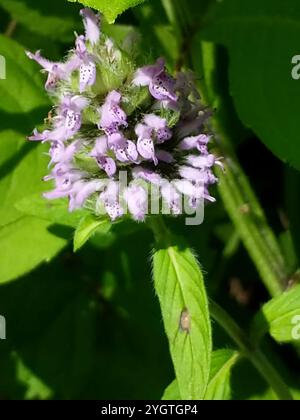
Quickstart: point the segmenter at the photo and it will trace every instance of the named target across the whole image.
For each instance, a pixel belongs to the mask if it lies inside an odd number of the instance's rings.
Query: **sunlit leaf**
[[[86,6],[91,7],[99,11],[104,14],[109,23],[114,23],[114,22],[118,15],[122,13],[129,8],[136,6],[144,2],[146,0],[68,0],[74,2],[80,2]]]
[[[154,278],[156,290],[160,301],[166,333],[169,341],[170,350],[174,365],[180,393],[182,399],[203,399],[209,379],[211,352],[211,330],[207,300],[202,273],[198,264],[191,251],[183,246],[175,245],[170,241],[167,246],[163,246],[155,251],[153,258],[154,264]]]
[[[238,353],[231,350],[221,350],[213,352],[212,357],[211,370],[210,375],[210,379],[208,387],[205,396],[205,400],[230,400],[232,395],[230,382],[231,374],[231,369],[235,364],[239,356]]]
[[[254,321],[252,330],[254,338],[259,338],[266,333],[269,332],[275,340],[281,343],[295,342],[300,341],[300,286],[296,286],[287,292],[265,304],[257,315]]]
[[[82,218],[87,213],[83,210],[76,211],[71,213],[68,209],[68,199],[61,199],[50,201],[46,200],[40,193],[37,193],[26,197],[16,203],[16,208],[22,213],[26,215],[34,216],[57,224],[64,225],[76,228]]]

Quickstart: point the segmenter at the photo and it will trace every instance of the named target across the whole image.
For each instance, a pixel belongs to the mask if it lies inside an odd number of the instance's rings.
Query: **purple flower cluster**
[[[55,102],[55,114],[51,117],[47,128],[42,132],[35,130],[29,140],[49,142],[49,149],[51,173],[44,179],[54,181],[55,189],[45,194],[46,199],[68,197],[71,211],[84,207],[98,215],[104,211],[113,221],[126,214],[127,208],[134,220],[143,221],[149,212],[149,191],[147,187],[155,186],[159,192],[158,200],[170,214],[178,215],[183,213],[182,197],[187,198],[191,208],[195,209],[204,201],[215,201],[209,192],[209,186],[217,182],[212,170],[214,166],[223,164],[208,149],[210,137],[204,126],[211,114],[202,104],[194,82],[193,75],[189,73],[179,73],[175,79],[167,73],[164,60],[160,59],[153,65],[137,69],[122,49],[100,32],[100,18],[89,9],[83,9],[81,13],[84,23],[85,35],[77,36],[74,49],[70,52],[65,62],[52,62],[42,57],[39,51],[34,54],[27,52],[28,57],[40,64],[48,76],[45,87]],[[121,172],[125,172],[129,182],[126,188],[120,189],[119,177]]]

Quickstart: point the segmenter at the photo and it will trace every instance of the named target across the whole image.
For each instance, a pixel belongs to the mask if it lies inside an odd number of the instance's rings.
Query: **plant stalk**
[[[246,358],[248,358],[253,365],[258,371],[275,392],[280,400],[285,400],[289,401],[294,399],[288,387],[263,353],[259,348],[253,346],[244,332],[230,316],[230,315],[217,304],[211,301],[210,304],[210,312],[212,317],[227,333],[238,346]]]

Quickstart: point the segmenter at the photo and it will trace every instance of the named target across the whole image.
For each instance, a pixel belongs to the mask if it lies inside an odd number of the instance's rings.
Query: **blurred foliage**
[[[45,187],[40,180],[48,172],[44,148],[24,141],[34,127],[46,116],[51,105],[43,90],[44,77],[40,75],[38,67],[26,58],[24,49],[41,50],[51,59],[59,59],[71,46],[73,32],[81,29],[80,5],[61,0],[0,0],[0,54],[6,58],[7,80],[0,80],[0,314],[7,318],[7,341],[0,340],[0,399],[159,399],[174,377],[160,311],[152,283],[150,257],[153,247],[153,238],[145,226],[126,223],[117,227],[106,237],[98,233],[74,255],[70,244],[79,215],[69,220],[63,202],[47,206],[39,198]],[[300,174],[282,162],[287,161],[299,169],[298,113],[300,97],[300,83],[291,78],[291,58],[299,52],[300,26],[300,9],[297,0],[278,1],[210,0],[168,0],[181,11],[173,16],[166,1],[151,0],[122,14],[114,27],[103,22],[104,30],[120,41],[131,31],[139,35],[137,44],[148,60],[164,55],[171,70],[189,60],[196,73],[205,95],[233,141],[234,148],[258,195],[281,245],[291,272],[298,268],[300,254],[299,198]],[[219,199],[216,205],[207,207],[205,223],[198,227],[186,227],[182,220],[171,220],[168,224],[176,234],[184,236],[201,261],[209,297],[218,300],[245,327],[249,326],[254,315],[269,298],[256,270],[240,241],[239,236]],[[214,385],[226,398],[243,399],[274,399],[275,395],[247,361],[237,361],[230,374],[232,352],[228,350],[215,362],[228,367],[220,384],[217,379]],[[279,345],[266,339],[265,345],[270,357],[299,399],[299,359],[292,347]],[[128,7],[142,1],[117,2],[118,8],[113,7],[114,1],[97,0],[110,22]],[[234,344],[217,325],[213,323],[214,349],[233,348]],[[93,232],[80,231],[80,246]],[[176,386],[168,389],[176,399]]]

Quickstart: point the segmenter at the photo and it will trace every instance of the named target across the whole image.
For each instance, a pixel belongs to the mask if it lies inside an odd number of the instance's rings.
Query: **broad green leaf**
[[[74,37],[74,30],[80,29],[79,8],[73,6],[62,0],[51,0],[51,2],[47,2],[38,0],[1,0],[1,7],[11,14],[12,18],[26,27],[36,34],[46,36],[51,39],[62,41],[71,41]]]
[[[18,211],[26,215],[34,216],[48,221],[56,224],[69,226],[76,228],[82,218],[87,213],[83,210],[79,210],[74,212],[69,212],[68,207],[68,199],[62,199],[54,200],[49,201],[43,198],[42,194],[39,193],[28,196],[21,200],[16,203],[16,207]]]
[[[146,0],[68,0],[74,2],[80,2],[86,6],[91,7],[99,11],[104,14],[109,23],[114,23],[114,22],[118,15],[122,13],[128,9],[136,6],[144,2]]]
[[[31,217],[26,217],[16,209],[15,204],[26,196],[46,189],[41,180],[47,172],[47,158],[44,154],[46,150],[45,146],[37,146],[26,141],[25,136],[16,133],[17,131],[22,133],[30,132],[35,124],[36,120],[40,120],[45,111],[48,101],[44,92],[42,80],[34,64],[27,59],[22,46],[15,42],[0,35],[0,54],[4,56],[6,61],[6,79],[0,81],[0,94],[3,99],[0,104],[1,131],[0,136],[0,193],[1,197],[0,216],[0,283],[8,282],[31,270],[44,261],[48,261],[58,253],[66,244],[66,240],[57,237],[49,231],[51,223]],[[10,130],[4,130],[9,126]]]
[[[231,387],[230,383],[231,375],[231,370],[237,361],[239,356],[237,352],[230,350],[219,350],[212,353],[210,379],[205,395],[205,400],[231,400]],[[162,400],[181,400],[177,380],[174,380],[166,389],[162,398]]]
[[[100,219],[92,215],[87,215],[81,220],[75,232],[74,239],[74,251],[76,252],[96,233],[106,236],[110,230],[112,226],[111,222],[107,219]]]
[[[212,345],[211,340],[211,329],[207,298],[202,274],[198,263],[191,251],[180,244],[174,246],[172,241],[168,240],[167,244],[155,250],[153,257],[154,267],[153,271],[155,286],[159,298],[166,332],[169,342],[170,350],[182,399],[192,400],[203,399],[209,378]]]
[[[34,192],[42,191],[45,187],[40,180],[47,174],[47,158],[44,154],[47,146],[37,147],[26,140],[24,135],[16,134],[19,132],[29,134],[37,122],[41,120],[49,103],[44,91],[42,79],[35,65],[26,56],[23,47],[17,43],[0,35],[0,54],[5,58],[6,68],[6,79],[0,81],[0,95],[3,99],[0,104],[0,193],[1,197],[0,220],[0,226],[10,223],[21,216],[14,207],[15,202]]]
[[[24,132],[29,132],[34,128],[33,125],[38,121],[39,123],[46,106],[49,106],[49,101],[43,88],[42,78],[38,68],[32,61],[27,58],[24,47],[12,40],[0,35],[0,54],[4,57],[6,65],[6,79],[0,79],[0,95],[3,99],[0,104],[1,130],[5,127],[17,131]]]
[[[300,25],[300,2],[296,0],[285,2],[281,0],[255,0],[248,2],[237,0],[216,2],[215,12],[203,33],[206,40],[225,45],[228,49],[230,61],[229,70],[230,88],[238,114],[245,125],[253,130],[260,138],[278,157],[300,169],[300,141],[296,134],[299,128],[298,120],[295,116],[295,110],[300,108],[300,81],[293,79],[292,74],[293,67],[292,58],[299,53]],[[219,73],[225,70],[219,67]]]
[[[174,380],[166,389],[161,399],[163,400],[167,400],[172,401],[181,400],[180,394],[178,386],[177,380]]]
[[[205,400],[231,400],[231,386],[230,382],[231,376],[231,370],[234,365],[238,359],[239,355],[237,352],[230,350],[219,350],[212,353],[212,359],[210,377],[209,384],[205,396]]]
[[[25,197],[34,193],[41,193],[50,187],[46,183],[42,182],[42,178],[47,174],[47,163],[48,159],[45,154],[47,146],[39,146],[31,144],[22,136],[13,131],[0,132],[0,194],[1,198],[0,215],[0,227],[13,222],[24,215],[14,205]]]
[[[49,222],[31,217],[24,217],[0,229],[0,284],[13,280],[30,271],[42,262],[49,262],[66,244],[66,240],[55,236],[48,231],[51,225]]]
[[[252,326],[253,336],[257,339],[261,338],[265,333],[269,332],[274,339],[280,343],[287,343],[300,341],[300,286],[296,286],[264,305],[263,307],[257,315]]]

